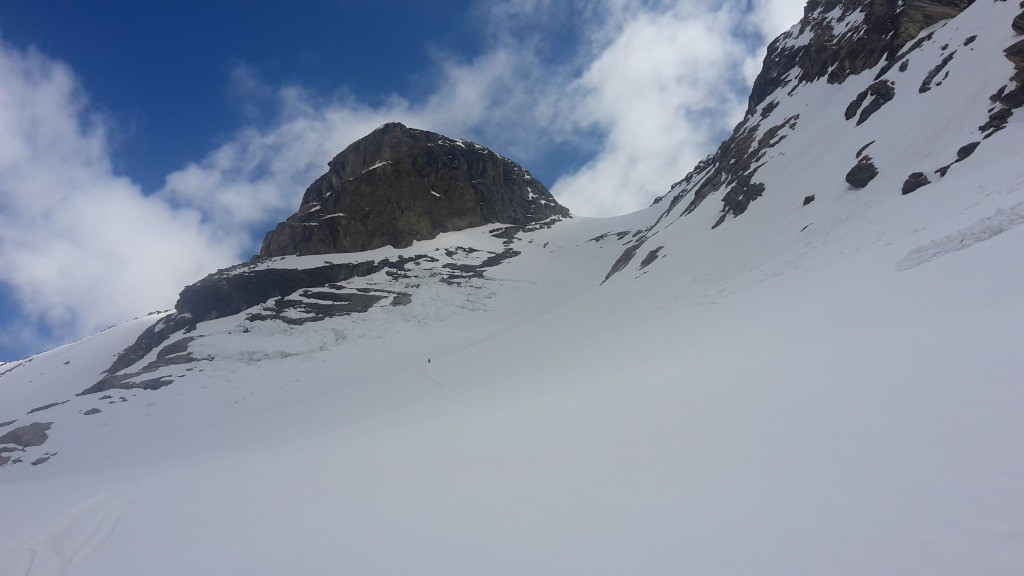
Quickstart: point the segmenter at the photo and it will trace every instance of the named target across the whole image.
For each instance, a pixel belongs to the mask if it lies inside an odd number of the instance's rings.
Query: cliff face
[[[811,0],[805,7],[805,13],[800,22],[769,45],[763,68],[754,83],[749,99],[747,115],[751,114],[771,94],[781,87],[793,83],[809,83],[825,77],[832,84],[842,83],[848,77],[872,68],[884,59],[891,60],[925,28],[959,14],[975,0],[869,0],[865,2],[846,0]]]
[[[306,189],[299,210],[265,236],[260,257],[319,254],[363,251],[390,245],[400,248],[410,246],[415,240],[430,239],[441,233],[494,223],[522,226],[538,224],[569,216],[569,211],[557,203],[545,187],[520,166],[479,145],[426,131],[412,129],[398,123],[388,123],[349,146],[329,163],[329,170]]]

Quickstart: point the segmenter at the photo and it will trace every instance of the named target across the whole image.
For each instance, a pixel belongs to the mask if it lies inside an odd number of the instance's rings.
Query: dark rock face
[[[569,216],[569,211],[555,201],[544,185],[515,163],[471,142],[447,138],[435,133],[408,128],[400,123],[388,123],[351,145],[329,162],[329,170],[305,190],[299,210],[265,237],[260,253],[263,258],[293,254],[304,255],[363,251],[385,246],[406,247],[416,240],[429,239],[441,233],[493,223],[526,226]]]
[[[139,388],[157,389],[171,383],[163,379],[135,381],[140,376],[154,372],[161,367],[197,361],[186,349],[192,338],[182,338],[161,349],[156,359],[137,371],[125,374],[120,373],[136,364],[176,334],[189,331],[200,322],[236,314],[273,299],[280,299],[302,289],[322,286],[372,274],[385,269],[401,270],[410,259],[388,260],[335,264],[305,269],[250,269],[249,265],[244,264],[221,270],[183,289],[175,306],[175,312],[147,328],[134,343],[119,354],[102,379],[77,395],[84,395],[115,389]]]
[[[755,122],[753,117],[748,117],[735,128],[731,137],[724,141],[715,153],[701,161],[686,177],[673,185],[676,192],[665,211],[658,221],[675,208],[692,191],[692,197],[683,214],[692,213],[708,196],[728,186],[730,191],[723,196],[722,216],[714,226],[720,225],[731,212],[734,216],[744,213],[751,202],[765,193],[765,185],[753,180],[760,163],[774,145],[786,138],[784,131],[794,129],[799,121],[799,115],[793,115],[768,128],[758,137],[763,120]],[[646,238],[642,232],[640,242]]]
[[[193,332],[199,323],[247,312],[241,323],[245,333],[253,323],[273,321],[296,325],[366,312],[377,306],[406,306],[412,302],[413,294],[374,286],[359,286],[360,279],[376,275],[391,278],[409,278],[412,273],[426,271],[432,279],[458,287],[470,280],[484,278],[485,271],[519,255],[519,251],[507,247],[500,253],[467,248],[445,249],[445,255],[459,261],[442,263],[438,258],[425,254],[397,258],[340,263],[331,263],[309,268],[281,268],[249,262],[219,271],[184,289],[180,295],[174,311],[144,330],[132,345],[122,351],[97,382],[80,392],[79,396],[117,389],[155,390],[174,383],[174,376],[156,374],[162,368],[213,360],[211,355],[192,343],[204,336]]]
[[[940,21],[954,17],[972,4],[974,0],[908,0],[904,9],[898,14],[899,20],[895,42],[896,46],[901,47],[914,38],[923,30]]]
[[[187,316],[195,323],[236,314],[273,298],[286,296],[304,288],[310,288],[347,280],[356,277],[370,275],[389,266],[401,266],[400,262],[393,263],[386,259],[378,262],[372,261],[328,265],[305,269],[257,269],[235,273],[213,274],[183,289],[175,306],[177,316]]]
[[[857,164],[847,173],[845,178],[846,182],[855,189],[859,189],[866,186],[878,175],[878,171],[870,156],[863,156]]]
[[[905,195],[909,194],[918,189],[930,183],[930,181],[924,173],[920,172],[914,172],[908,176],[902,187],[902,194]]]
[[[795,30],[780,36],[769,45],[763,68],[755,81],[748,103],[748,115],[773,92],[795,79],[797,83],[806,83],[825,77],[829,83],[840,83],[848,77],[872,68],[885,58],[895,65],[899,51],[924,29],[938,22],[955,16],[971,4],[974,0],[907,0],[900,10],[896,0],[810,0],[805,7],[804,16]],[[856,16],[859,11],[865,12],[860,23],[836,36],[828,15],[838,13],[837,24]],[[810,33],[811,39],[805,43],[793,43],[794,38]],[[787,77],[791,70],[797,70],[793,78]]]

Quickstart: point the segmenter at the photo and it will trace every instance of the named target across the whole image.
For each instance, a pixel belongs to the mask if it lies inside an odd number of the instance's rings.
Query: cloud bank
[[[3,294],[17,309],[0,320],[0,350],[32,350],[82,336],[153,309],[170,307],[182,285],[253,254],[264,231],[295,209],[303,190],[345,146],[389,120],[477,141],[529,167],[573,158],[548,187],[578,215],[603,216],[641,209],[713,149],[743,114],[748,89],[769,40],[800,18],[802,3],[792,0],[741,2],[590,1],[508,0],[479,5],[471,16],[488,40],[482,52],[473,55],[436,53],[431,85],[422,94],[392,96],[372,106],[342,92],[327,98],[298,86],[268,86],[253,67],[241,63],[226,80],[226,89],[251,121],[216,148],[167,176],[162,189],[146,194],[129,179],[113,172],[106,120],[92,111],[72,70],[54,58],[0,44],[0,272]]]
[[[102,117],[90,114],[75,77],[66,66],[31,50],[21,52],[0,44],[0,182],[0,274],[9,299],[17,304],[17,312],[3,316],[0,344],[13,349],[34,348],[85,335],[173,301],[181,286],[234,259],[243,236],[236,233],[222,234],[202,224],[199,213],[173,207],[159,199],[145,196],[128,179],[113,174],[107,144],[107,130]]]

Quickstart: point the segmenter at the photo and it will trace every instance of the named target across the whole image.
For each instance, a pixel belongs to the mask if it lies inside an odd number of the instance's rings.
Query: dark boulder
[[[845,177],[846,182],[855,189],[865,188],[878,174],[878,169],[874,164],[870,156],[863,156],[857,164],[849,170]]]
[[[930,181],[924,173],[920,172],[914,172],[908,176],[902,187],[902,194],[905,195],[909,194],[918,189],[930,183]]]
[[[980,141],[976,141],[965,145],[958,149],[957,154],[957,163],[971,156],[976,149],[980,145]]]

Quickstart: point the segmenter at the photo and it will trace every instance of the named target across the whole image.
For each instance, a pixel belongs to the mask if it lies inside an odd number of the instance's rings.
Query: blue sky
[[[265,230],[294,211],[306,186],[344,146],[389,120],[476,141],[525,165],[577,214],[601,216],[641,209],[716,147],[740,116],[768,41],[797,21],[803,5],[797,1],[528,0],[380,2],[75,2],[0,2],[0,360],[16,359],[151,311],[171,307],[181,286],[254,253]]]

